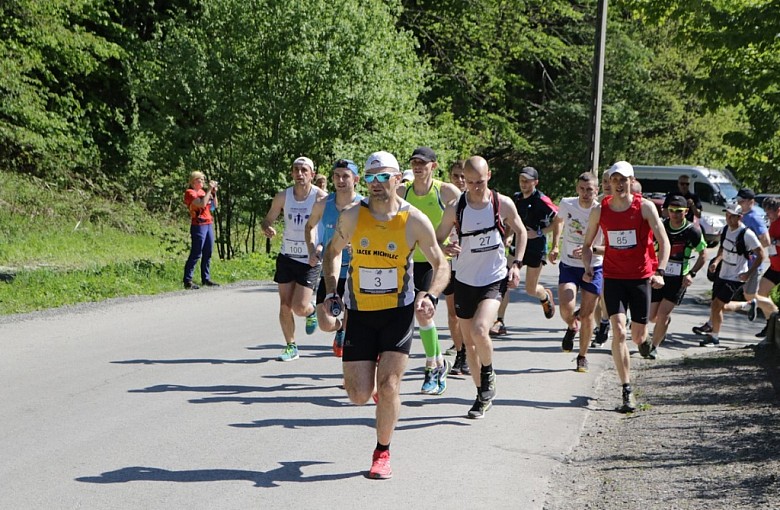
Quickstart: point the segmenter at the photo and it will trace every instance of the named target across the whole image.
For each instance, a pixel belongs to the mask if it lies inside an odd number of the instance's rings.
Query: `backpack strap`
[[[505,229],[500,217],[500,202],[498,198],[498,194],[495,190],[491,190],[491,202],[494,212],[494,225],[475,231],[463,234],[461,229],[463,216],[463,212],[467,204],[466,197],[466,193],[462,193],[458,201],[456,209],[456,230],[458,234],[459,243],[463,236],[473,236],[482,234],[494,230],[498,230],[503,239],[505,233]]]

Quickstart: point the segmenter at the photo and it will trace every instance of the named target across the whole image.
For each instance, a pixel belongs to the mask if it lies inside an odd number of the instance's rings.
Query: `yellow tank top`
[[[348,272],[344,300],[348,309],[364,311],[375,311],[405,306],[414,302],[414,296],[412,270],[412,247],[408,245],[406,238],[406,224],[408,220],[410,206],[408,202],[403,201],[397,215],[388,221],[381,221],[373,217],[365,200],[360,202],[356,227],[351,240],[352,250],[352,258]]]

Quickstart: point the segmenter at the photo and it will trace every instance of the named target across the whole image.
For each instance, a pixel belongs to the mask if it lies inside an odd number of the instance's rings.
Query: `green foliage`
[[[254,236],[254,228],[276,191],[287,185],[291,160],[304,153],[326,168],[332,160],[345,155],[357,160],[379,148],[406,153],[428,129],[417,99],[423,85],[423,68],[416,59],[411,35],[395,29],[394,10],[382,3],[353,0],[260,1],[218,0],[206,3],[196,20],[176,18],[147,44],[145,56],[138,66],[136,85],[145,104],[138,121],[139,148],[157,163],[145,169],[153,171],[144,181],[160,182],[162,172],[169,175],[163,190],[171,193],[171,176],[184,183],[189,169],[200,169],[221,183],[221,209],[217,218],[225,247],[222,255],[229,257],[239,249],[243,240]]]

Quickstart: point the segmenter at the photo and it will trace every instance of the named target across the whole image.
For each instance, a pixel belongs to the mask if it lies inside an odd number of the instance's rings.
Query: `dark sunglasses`
[[[393,176],[398,174],[395,172],[393,173],[389,173],[367,174],[364,177],[366,183],[373,183],[375,179],[380,183],[386,183]]]

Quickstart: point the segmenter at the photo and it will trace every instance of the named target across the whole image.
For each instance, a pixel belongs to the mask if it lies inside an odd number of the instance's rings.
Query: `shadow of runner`
[[[302,467],[324,464],[330,464],[330,462],[310,461],[297,461],[295,462],[280,462],[281,467],[267,472],[257,471],[225,469],[204,469],[175,471],[158,468],[137,466],[123,468],[113,471],[105,472],[98,476],[88,476],[76,478],[78,482],[102,484],[134,482],[138,481],[179,482],[189,483],[196,482],[243,481],[253,482],[255,487],[271,488],[280,486],[281,482],[316,482],[341,480],[354,477],[363,476],[363,472],[358,472],[308,476],[303,476]]]

